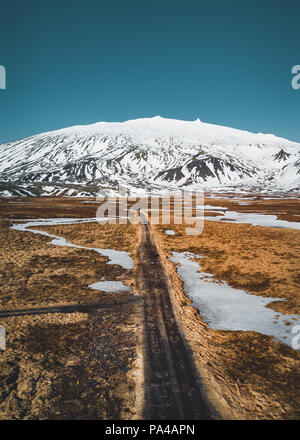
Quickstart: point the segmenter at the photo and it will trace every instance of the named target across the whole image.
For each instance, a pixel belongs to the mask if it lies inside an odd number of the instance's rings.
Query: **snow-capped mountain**
[[[139,192],[153,188],[157,189],[176,188],[216,190],[220,189],[265,191],[270,190],[292,192],[300,189],[300,144],[269,134],[253,133],[196,121],[181,121],[155,117],[127,121],[120,123],[110,123],[102,122],[85,126],[77,126],[40,134],[21,140],[0,145],[0,194],[8,196],[13,195],[93,195],[100,190],[110,190],[117,189],[119,185],[127,185],[134,192]]]

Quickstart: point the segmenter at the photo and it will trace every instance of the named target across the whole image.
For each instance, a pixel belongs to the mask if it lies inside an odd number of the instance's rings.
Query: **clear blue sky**
[[[0,11],[0,64],[5,66],[7,71],[7,90],[0,90],[0,143],[41,132],[73,125],[104,121],[117,121],[157,115],[173,118],[192,120],[199,118],[204,121],[257,132],[273,133],[300,142],[300,91],[291,88],[291,67],[300,63],[300,0],[171,0],[105,0],[2,0]]]

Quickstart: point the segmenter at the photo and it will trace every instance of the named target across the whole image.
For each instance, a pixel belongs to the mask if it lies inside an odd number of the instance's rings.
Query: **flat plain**
[[[134,263],[133,269],[125,269],[117,264],[109,264],[108,258],[90,249],[53,245],[49,237],[28,231],[20,231],[10,228],[21,220],[59,218],[84,219],[96,217],[96,205],[89,199],[43,197],[45,198],[0,199],[1,279],[0,308],[0,324],[5,327],[7,335],[7,349],[0,354],[0,373],[2,386],[0,392],[0,419],[139,419],[144,417],[145,397],[144,296],[138,280],[139,248],[141,244],[141,225],[100,224],[95,222],[71,224],[43,225],[33,228],[64,238],[70,242],[83,247],[109,249],[128,252]],[[201,311],[192,305],[174,263],[170,259],[172,252],[187,252],[206,257],[198,260],[201,270],[211,274],[216,282],[226,282],[230,287],[242,289],[253,295],[286,299],[267,305],[278,313],[299,315],[300,247],[300,231],[293,228],[257,226],[230,221],[205,220],[203,233],[198,236],[186,236],[185,225],[175,225],[172,219],[169,224],[151,226],[160,261],[170,284],[170,299],[178,324],[189,347],[206,395],[220,417],[238,419],[291,419],[299,417],[299,351],[260,333],[249,331],[212,330],[201,315]],[[205,205],[225,208],[232,212],[276,215],[280,220],[299,222],[299,199],[248,197],[244,195],[239,198],[228,193],[220,198],[206,197]],[[125,289],[113,292],[92,289],[88,286],[101,280],[122,282],[124,286],[131,286],[131,292]],[[207,217],[217,216],[212,207]],[[287,320],[286,327],[291,329],[293,322]],[[174,231],[175,235],[165,234],[169,230]]]

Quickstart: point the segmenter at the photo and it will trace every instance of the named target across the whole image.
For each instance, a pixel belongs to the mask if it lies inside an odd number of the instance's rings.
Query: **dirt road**
[[[196,370],[190,350],[186,345],[176,320],[170,297],[168,280],[159,257],[149,224],[141,224],[142,239],[138,251],[137,282],[140,292],[144,297],[144,329],[145,351],[145,380],[146,386],[145,407],[145,418],[153,420],[173,419],[183,419],[187,420],[200,419],[213,419],[213,413],[205,399],[198,374]]]

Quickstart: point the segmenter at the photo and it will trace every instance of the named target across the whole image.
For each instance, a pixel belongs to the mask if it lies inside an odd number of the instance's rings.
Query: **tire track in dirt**
[[[170,297],[169,284],[154,241],[150,225],[145,220],[141,227],[141,242],[137,252],[138,261],[137,266],[137,286],[144,299],[144,351],[145,373],[145,418],[149,420],[174,420],[178,419],[189,420],[201,419],[205,420],[214,418],[214,413],[203,393],[201,382],[192,357],[191,351],[187,346],[176,319]]]

